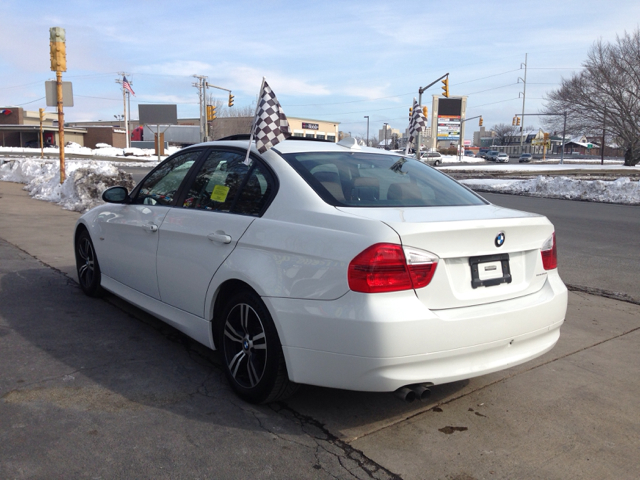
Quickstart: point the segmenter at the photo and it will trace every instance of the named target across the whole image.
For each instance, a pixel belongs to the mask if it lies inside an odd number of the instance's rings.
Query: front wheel
[[[88,231],[84,230],[77,236],[75,244],[75,254],[78,280],[81,288],[85,294],[92,297],[96,297],[102,295],[102,289],[100,285],[101,281],[101,273],[100,268],[93,244]]]
[[[286,398],[295,392],[297,385],[289,381],[281,345],[275,326],[266,307],[258,295],[249,290],[243,290],[233,295],[223,309],[221,317],[216,323],[216,338],[226,376],[233,390],[243,399],[252,403],[267,403]]]

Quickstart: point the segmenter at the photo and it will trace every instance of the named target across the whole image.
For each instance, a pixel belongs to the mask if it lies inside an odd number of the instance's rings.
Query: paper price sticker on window
[[[221,185],[215,185],[210,197],[211,200],[214,201],[223,203],[226,201],[229,191],[229,187]]]

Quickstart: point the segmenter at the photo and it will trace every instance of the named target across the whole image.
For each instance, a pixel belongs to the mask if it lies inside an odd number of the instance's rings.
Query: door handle
[[[220,243],[227,244],[231,243],[232,239],[231,235],[227,235],[224,231],[219,231],[210,234],[206,237],[210,240],[214,242],[218,242]]]
[[[147,231],[151,233],[154,233],[158,231],[158,226],[154,224],[148,224],[143,226],[143,228]]]

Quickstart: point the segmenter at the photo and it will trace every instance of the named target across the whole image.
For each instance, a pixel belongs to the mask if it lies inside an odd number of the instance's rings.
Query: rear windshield
[[[284,154],[285,159],[327,203],[338,206],[363,207],[455,206],[484,205],[485,201],[447,176],[413,158],[402,157],[395,155],[354,152],[308,152]]]

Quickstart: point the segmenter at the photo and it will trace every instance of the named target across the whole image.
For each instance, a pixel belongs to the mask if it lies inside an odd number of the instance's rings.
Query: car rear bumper
[[[491,373],[526,362],[549,351],[557,342],[567,307],[567,290],[557,274],[551,276],[541,290],[531,295],[491,304],[430,312],[411,292],[376,295],[350,293],[335,301],[309,301],[278,298],[264,298],[273,315],[279,330],[290,379],[299,383],[361,391],[392,391],[406,385],[421,383],[441,384]]]

